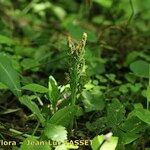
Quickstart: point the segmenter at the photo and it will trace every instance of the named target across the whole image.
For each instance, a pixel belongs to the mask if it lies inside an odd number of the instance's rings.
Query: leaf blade
[[[10,59],[5,55],[4,54],[0,54],[0,82],[1,82],[7,86],[13,93],[15,96],[20,97],[21,95],[21,91],[20,80],[19,76],[17,72],[12,66]]]
[[[43,126],[45,123],[45,119],[41,113],[41,112],[37,104],[31,100],[29,96],[23,96],[19,98],[20,102],[29,108],[32,112],[33,113],[34,113],[42,124]]]
[[[77,106],[68,106],[62,109],[57,111],[50,119],[49,121],[48,119],[48,123],[54,124],[61,125],[65,127],[68,127],[69,123],[70,125],[71,120],[76,113],[77,108],[75,107]]]
[[[44,134],[50,139],[54,141],[60,142],[64,142],[64,140],[67,140],[67,132],[65,128],[65,127],[58,125],[50,124],[48,123],[45,128],[44,130]]]
[[[45,87],[41,85],[33,83],[29,84],[28,84],[22,87],[22,89],[27,90],[34,92],[43,93],[47,93],[48,91],[49,90]]]

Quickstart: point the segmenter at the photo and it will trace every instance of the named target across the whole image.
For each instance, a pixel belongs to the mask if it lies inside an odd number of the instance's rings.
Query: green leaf
[[[139,119],[148,124],[150,124],[150,111],[145,109],[140,106],[142,105],[134,105],[136,106],[134,110],[129,114],[130,118],[132,116],[137,116]]]
[[[126,132],[128,133],[122,133],[121,135],[123,144],[124,143],[125,144],[129,144],[134,141],[140,137],[142,136],[139,134],[134,134],[131,132],[132,133],[128,132],[130,133]]]
[[[12,66],[10,59],[11,58],[9,58],[5,55],[4,54],[0,54],[0,82],[4,84],[12,91],[14,95],[18,97],[21,96],[20,84],[20,80],[19,76],[17,72]]]
[[[110,139],[106,140],[104,144],[101,146],[100,150],[115,150],[118,143],[118,137],[111,137]]]
[[[104,135],[100,135],[99,137],[99,135],[95,137],[94,138],[92,141],[92,146],[91,144],[92,150],[99,150],[100,147],[102,143],[103,143],[105,139],[104,140]]]
[[[41,112],[37,104],[30,99],[33,99],[28,96],[23,96],[19,98],[20,102],[29,108],[32,112],[32,113],[36,115],[39,120],[42,124],[43,126],[45,124],[45,120],[42,114],[41,113]]]
[[[120,124],[124,119],[125,110],[123,106],[119,101],[118,99],[113,99],[111,104],[108,104],[107,110],[107,114],[108,126],[115,128],[116,128],[116,126],[120,125]]]
[[[87,72],[90,76],[104,73],[105,71],[105,62],[102,60],[96,57],[89,53],[92,53],[88,51],[86,53],[87,62],[89,67],[87,68]]]
[[[87,122],[86,125],[87,129],[92,132],[96,132],[99,133],[105,130],[106,126],[105,126],[107,123],[108,122],[106,117],[102,117],[100,118],[99,118],[92,122]]]
[[[146,123],[142,122],[138,117],[134,116],[133,117],[129,117],[122,125],[120,128],[121,128],[121,131],[124,131],[119,135],[121,135],[120,137],[124,144],[128,144],[134,141],[138,138],[140,137],[142,132],[145,132],[146,127],[147,127]]]
[[[51,150],[51,148],[49,144],[45,141],[39,141],[37,140],[33,137],[29,137],[25,139],[22,144],[20,148],[18,149],[21,150]]]
[[[93,29],[89,30],[84,28],[78,25],[76,25],[71,22],[72,23],[69,22],[66,27],[70,34],[71,35],[73,35],[71,36],[79,40],[82,34],[82,33],[86,32],[88,36],[88,41],[92,42],[96,42],[97,41],[97,37],[94,31],[91,30]]]
[[[83,102],[86,112],[95,111],[97,110],[98,111],[102,110],[104,108],[105,104],[104,99],[101,95],[100,93],[92,93],[87,91],[83,91],[82,94],[82,95],[84,98]]]
[[[2,35],[0,35],[0,44],[5,44],[9,46],[13,44],[13,43],[12,39],[6,36]]]
[[[26,85],[22,87],[22,89],[27,90],[34,92],[43,93],[47,93],[48,91],[49,90],[45,87],[41,85],[33,83]]]
[[[145,61],[141,60],[137,60],[139,61],[136,61],[130,64],[130,68],[133,73],[140,77],[143,77],[148,78],[149,76],[149,64]]]
[[[58,99],[59,101],[59,96],[60,94],[56,80],[51,76],[49,78],[48,89],[49,93],[48,91],[49,98],[54,108],[56,106]]]
[[[115,150],[116,147],[118,142],[118,137],[114,137],[113,138],[112,133],[109,133],[105,135],[100,135],[99,137],[99,135],[95,137],[92,141],[92,146],[91,144],[92,150]]]
[[[57,111],[50,119],[49,121],[48,119],[48,123],[54,124],[61,125],[65,127],[68,127],[74,115],[75,117],[76,114],[77,106],[68,106],[64,108]]]
[[[92,0],[95,2],[104,7],[109,8],[111,7],[112,1],[110,0]]]
[[[63,144],[56,147],[55,150],[71,150],[69,149],[73,150],[71,149],[76,149],[80,148],[76,145],[70,144],[71,143],[67,144]]]
[[[37,70],[38,72],[39,68],[38,66],[41,64],[36,60],[35,60],[28,58],[26,58],[22,60],[21,65],[22,65],[24,70],[28,70],[29,69],[36,72]],[[27,48],[27,50],[28,50],[28,49]]]
[[[128,85],[126,84],[122,84],[121,86],[120,84],[119,91],[123,93],[123,94],[128,93],[129,89],[128,91]]]
[[[0,111],[0,115],[2,115],[12,113],[19,111],[20,111],[20,108],[16,108],[18,109],[8,109]]]
[[[63,20],[66,15],[66,11],[61,7],[57,6],[54,6],[52,7],[53,11],[57,17],[61,20]]]
[[[64,144],[58,146],[54,149],[57,150],[68,150],[67,146]]]
[[[47,123],[46,128],[45,126],[44,134],[50,139],[54,141],[60,142],[64,142],[64,140],[67,140],[67,132],[65,128],[65,127],[59,125],[55,125],[53,124]]]
[[[128,65],[134,61],[136,60],[140,53],[136,51],[131,51],[133,52],[128,53],[126,58],[126,62]]]

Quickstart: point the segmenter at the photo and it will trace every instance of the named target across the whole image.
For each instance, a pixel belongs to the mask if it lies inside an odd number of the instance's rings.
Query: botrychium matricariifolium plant
[[[71,97],[71,104],[75,106],[77,94],[81,88],[80,89],[82,82],[82,77],[85,75],[86,69],[84,56],[85,54],[85,47],[87,39],[87,34],[85,33],[83,33],[82,38],[81,40],[76,42],[71,36],[68,36],[68,40],[67,38],[69,48],[68,52],[69,58],[69,75],[70,81]]]

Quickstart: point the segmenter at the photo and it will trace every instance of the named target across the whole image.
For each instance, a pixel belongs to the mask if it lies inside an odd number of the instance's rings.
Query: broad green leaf
[[[33,102],[29,96],[23,96],[19,98],[20,102],[30,109],[32,112],[32,113],[36,115],[39,120],[42,124],[43,126],[45,122],[45,120],[42,114],[41,113],[41,112],[38,106],[35,102]]]
[[[61,7],[57,6],[54,6],[52,7],[53,11],[57,17],[61,20],[63,20],[66,15],[66,11]]]
[[[56,80],[51,76],[49,78],[48,88],[48,92],[49,98],[54,108],[56,106],[58,99],[59,101],[59,96],[60,94]]]
[[[120,84],[119,91],[123,93],[123,94],[128,93],[129,90],[127,84],[122,84],[121,86]]]
[[[0,44],[5,44],[9,46],[13,44],[13,40],[10,38],[6,36],[2,35],[0,35]]]
[[[104,7],[109,8],[110,8],[110,7],[112,3],[112,1],[110,0],[92,0],[95,2],[99,4]]]
[[[134,134],[131,132],[125,132],[127,133],[122,133],[120,134],[122,142],[125,144],[129,144],[134,141],[140,137],[142,136],[139,134]]]
[[[57,111],[50,119],[49,121],[48,119],[48,123],[59,125],[61,125],[65,127],[69,127],[68,126],[70,123],[72,119],[76,114],[77,106],[68,106],[64,108]]]
[[[138,117],[132,116],[134,117],[130,117],[122,124],[121,129],[122,130],[125,132],[139,133],[143,128],[144,130],[145,123],[143,123]]]
[[[20,84],[20,80],[19,75],[15,69],[13,68],[11,63],[10,58],[3,54],[0,54],[0,82],[4,84],[12,91],[14,95],[18,97],[21,96]]]
[[[53,124],[47,123],[45,129],[44,130],[44,134],[50,139],[54,141],[60,142],[64,142],[64,140],[67,140],[67,132],[65,128],[65,127],[59,125],[55,125]]]
[[[91,143],[92,150],[99,150],[99,149],[101,145],[104,141],[105,139],[104,140],[104,135],[99,135],[95,137],[94,138],[92,141],[92,145]]]
[[[145,53],[141,51],[142,52],[137,51],[133,51],[129,53],[128,53],[126,58],[126,62],[128,65],[135,61],[136,59],[140,57],[142,59],[148,61],[150,61],[150,56]]]
[[[124,119],[125,110],[123,106],[119,101],[120,100],[114,99],[111,104],[108,104],[107,110],[107,114],[108,126],[115,128],[116,128],[116,126],[120,124]]]
[[[83,91],[82,94],[83,98],[84,96],[83,102],[86,112],[95,111],[99,111],[103,109],[105,105],[104,99],[101,95],[100,93],[92,93],[87,91]]]
[[[87,122],[86,125],[87,129],[92,132],[96,132],[99,133],[105,130],[106,126],[105,126],[107,122],[108,122],[106,117],[102,117],[100,118],[99,118],[92,122]]]
[[[149,76],[149,66],[148,62],[141,60],[137,60],[139,61],[136,61],[130,64],[130,68],[132,72],[136,75],[140,77],[143,77],[148,78]]]
[[[138,138],[140,137],[142,132],[145,132],[145,130],[147,126],[147,124],[141,121],[138,117],[134,116],[133,117],[129,117],[122,125],[120,128],[122,132],[123,131],[120,135],[121,135],[120,137],[124,144],[128,144],[132,142]]]
[[[41,85],[33,83],[29,84],[28,84],[22,87],[22,89],[27,90],[34,92],[43,93],[47,93],[48,91],[49,90],[45,87]]]
[[[51,8],[52,6],[53,5],[49,2],[44,2],[46,3],[42,2],[44,3],[36,3],[32,6],[35,12],[39,12],[44,10],[48,8]]]
[[[86,51],[87,54],[86,59],[87,57],[87,62],[89,67],[87,68],[87,72],[90,76],[104,73],[105,71],[105,64],[103,63],[106,63],[102,60],[101,60],[98,58],[92,55],[90,56]]]
[[[118,137],[111,137],[110,139],[106,140],[104,144],[103,143],[100,149],[101,150],[115,150],[118,143]]]
[[[119,91],[120,91],[125,94],[126,93],[128,93],[131,89],[131,92],[135,93],[139,91],[142,86],[140,83],[133,84],[129,83],[125,83],[127,84],[123,84],[119,87]]]
[[[21,150],[51,150],[51,148],[47,141],[39,141],[37,140],[33,137],[29,137],[25,139],[22,144],[20,148],[18,149]]]
[[[145,109],[140,106],[142,105],[137,105],[133,111],[129,114],[129,117],[134,116],[136,116],[141,120],[146,123],[150,125],[150,111]]]

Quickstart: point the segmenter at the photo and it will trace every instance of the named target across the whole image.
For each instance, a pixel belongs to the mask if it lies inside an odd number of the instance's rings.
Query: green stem
[[[78,78],[77,67],[78,63],[76,61],[75,63],[72,67],[70,73],[70,80],[71,78],[70,82],[71,94],[71,105],[74,106],[75,106],[76,102],[77,93],[78,89],[77,90],[78,84]],[[72,129],[73,129],[74,122],[74,118],[73,116],[70,124],[70,134]]]
[[[71,104],[72,106],[75,105],[76,101],[76,97],[78,89],[77,90],[78,80],[77,66],[77,64],[78,66],[77,61],[72,68],[72,69],[70,73],[70,77],[71,79],[70,84],[71,88],[70,86],[71,90]]]
[[[11,128],[7,130],[10,131],[12,133],[26,137],[31,137],[33,135],[25,134],[22,132]],[[0,124],[0,129],[6,129],[5,126],[1,125]],[[34,136],[37,140],[39,138],[35,136]]]
[[[86,42],[87,38],[87,34],[85,33],[83,33],[82,39],[78,42],[77,43],[75,42],[74,41],[69,35],[68,38],[68,44],[70,49],[68,54],[69,54],[70,59],[70,63],[69,66],[70,64],[69,68],[70,67],[69,71],[70,75],[70,81],[71,97],[71,105],[74,106],[76,105],[77,93],[78,91],[79,93],[79,86],[78,86],[80,81],[81,73],[83,72],[84,60],[84,49]],[[74,117],[72,117],[72,120],[70,126],[70,130],[72,130],[74,121]]]
[[[149,66],[149,82],[147,92],[150,92],[148,90],[150,86],[150,63]],[[148,96],[147,97],[147,110],[149,110],[149,104],[150,100]]]
[[[32,134],[32,136],[34,136],[39,127],[40,123],[41,122],[38,122],[35,129],[34,130]]]
[[[147,98],[147,110],[149,110],[149,100]]]

